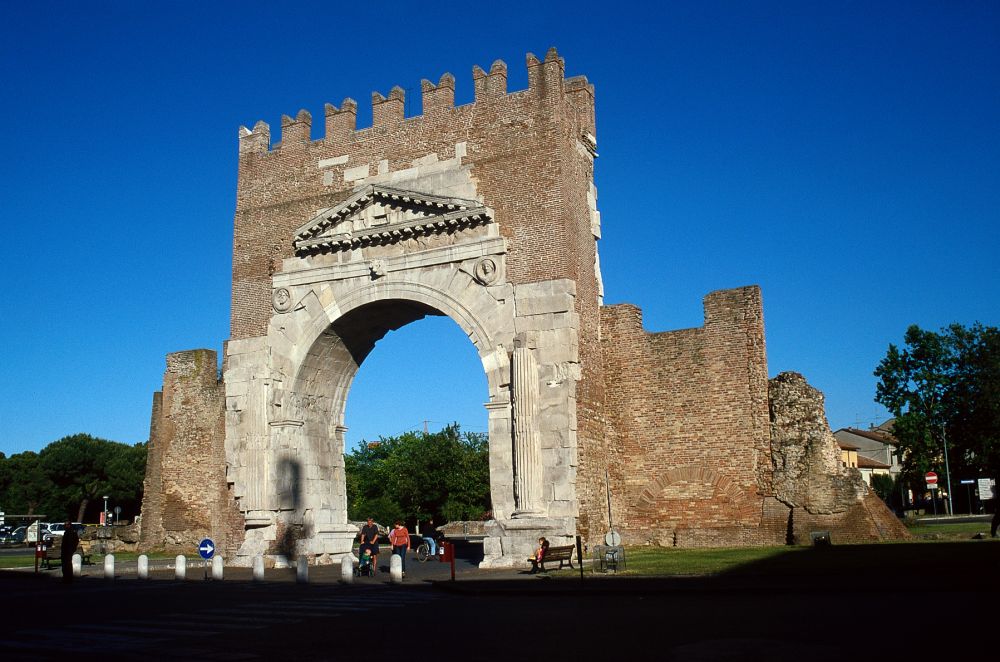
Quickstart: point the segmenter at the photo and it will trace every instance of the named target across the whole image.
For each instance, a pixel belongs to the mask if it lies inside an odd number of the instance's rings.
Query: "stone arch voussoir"
[[[743,519],[752,516],[754,512],[753,505],[746,492],[733,482],[731,478],[722,474],[707,466],[698,464],[691,464],[672,468],[647,484],[640,493],[637,502],[638,509],[648,511],[654,508],[663,490],[672,484],[679,482],[699,482],[710,485],[725,495],[733,505],[736,518]]]

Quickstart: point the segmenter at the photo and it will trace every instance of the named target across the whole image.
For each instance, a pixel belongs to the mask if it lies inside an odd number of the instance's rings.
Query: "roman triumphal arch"
[[[364,359],[386,333],[428,315],[447,315],[464,330],[478,351],[488,384],[491,493],[495,522],[488,563],[501,563],[506,550],[530,546],[538,534],[557,539],[575,535],[574,496],[552,472],[574,464],[573,436],[542,453],[543,421],[569,421],[573,416],[574,379],[542,382],[543,377],[565,373],[576,357],[566,353],[577,344],[576,329],[544,322],[548,316],[573,310],[575,285],[565,278],[516,287],[506,277],[508,248],[491,209],[477,199],[472,178],[460,167],[443,178],[415,172],[413,179],[386,184],[366,184],[341,203],[320,211],[295,230],[289,239],[295,249],[272,277],[271,312],[266,336],[229,343],[225,383],[230,402],[227,413],[226,454],[234,495],[248,527],[240,556],[269,552],[275,540],[284,540],[286,551],[335,557],[349,552],[357,529],[347,522],[344,473],[344,413],[351,382]]]
[[[563,61],[553,48],[543,60],[527,55],[528,88],[508,93],[506,64],[473,69],[474,103],[455,106],[455,77],[421,82],[422,114],[406,118],[403,89],[372,95],[372,126],[358,129],[356,101],[325,105],[325,134],[314,139],[310,113],[282,117],[280,141],[273,142],[266,122],[240,129],[230,334],[219,379],[215,351],[193,350],[168,355],[163,389],[154,396],[139,546],[186,549],[210,535],[230,562],[248,564],[256,554],[276,562],[302,556],[321,564],[349,553],[355,529],[347,520],[344,478],[344,409],[353,378],[374,344],[388,332],[427,315],[447,315],[464,330],[477,350],[487,379],[492,519],[486,526],[485,565],[521,564],[539,535],[564,545],[577,535],[594,545],[613,525],[629,544],[693,546],[779,544],[819,527],[844,540],[876,540],[892,529],[892,516],[856,477],[837,468],[838,449],[823,421],[821,398],[798,378],[768,383],[761,292],[754,286],[711,292],[705,298],[703,326],[654,334],[643,329],[641,310],[628,304],[605,306],[597,245],[603,231],[593,176],[597,156],[593,86],[583,77],[565,77]],[[650,186],[635,186],[634,213],[662,215],[664,231],[634,236],[635,241],[670,241],[669,213]],[[616,232],[630,233],[628,218],[617,219]]]

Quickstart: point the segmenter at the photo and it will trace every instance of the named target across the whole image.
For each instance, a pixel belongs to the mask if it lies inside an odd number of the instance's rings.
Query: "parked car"
[[[27,527],[25,526],[15,528],[10,535],[10,544],[25,544],[26,541]]]
[[[54,523],[49,525],[48,531],[44,536],[44,540],[50,540],[54,537],[62,537],[65,533],[65,523]],[[77,522],[70,524],[76,531],[78,535],[82,535],[85,528],[84,524]]]

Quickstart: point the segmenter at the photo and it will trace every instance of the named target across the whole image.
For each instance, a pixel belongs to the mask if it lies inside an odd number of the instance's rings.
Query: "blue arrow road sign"
[[[199,544],[198,550],[202,558],[207,560],[212,558],[214,554],[215,548],[214,542],[210,539],[205,538]]]

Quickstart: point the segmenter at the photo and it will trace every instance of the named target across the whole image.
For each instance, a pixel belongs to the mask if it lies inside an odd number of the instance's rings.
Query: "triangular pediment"
[[[389,243],[413,237],[451,232],[492,222],[493,211],[474,200],[452,198],[378,185],[368,185],[340,204],[323,210],[295,231],[293,242],[298,254],[338,251]]]

